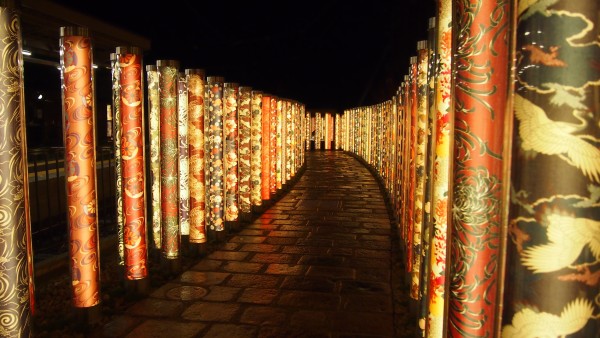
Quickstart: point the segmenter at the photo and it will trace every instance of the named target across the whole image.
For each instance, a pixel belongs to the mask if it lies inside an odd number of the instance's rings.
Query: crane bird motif
[[[589,300],[580,298],[574,300],[565,306],[560,315],[556,315],[545,312],[537,312],[530,308],[525,308],[515,314],[511,325],[506,325],[502,330],[502,337],[518,338],[539,337],[563,337],[577,332],[581,330],[593,316],[594,307]]]
[[[587,113],[582,110],[574,110],[574,116],[582,122],[577,124],[549,119],[543,109],[519,95],[515,95],[514,106],[515,116],[520,121],[519,134],[522,141],[521,148],[526,151],[534,151],[548,155],[556,155],[571,165],[579,169],[588,177],[596,182],[600,182],[600,150],[579,136],[572,134],[586,128],[589,122],[580,115]]]
[[[556,271],[569,266],[579,257],[585,245],[588,245],[593,255],[600,260],[600,222],[595,220],[556,214],[552,214],[548,216],[547,235],[549,243],[530,247],[523,251],[522,256],[522,263],[535,273],[546,273]]]

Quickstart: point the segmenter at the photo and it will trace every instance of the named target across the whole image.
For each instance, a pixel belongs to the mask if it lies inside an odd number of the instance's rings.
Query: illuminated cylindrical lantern
[[[268,147],[265,148],[265,144],[263,136],[264,124],[264,117],[262,108],[263,98],[263,92],[254,90],[251,93],[251,202],[252,206],[262,206],[262,201],[263,177],[267,170],[263,170],[263,168],[268,168],[268,163],[265,167],[264,156],[264,152]]]
[[[198,69],[186,69],[185,72],[187,80],[188,98],[188,132],[189,154],[189,191],[190,203],[189,220],[190,224],[189,237],[190,243],[207,243],[206,228],[206,219],[205,158],[205,104],[204,100],[205,86],[205,75],[204,70]]]
[[[223,123],[224,119],[223,108],[223,91],[224,79],[221,77],[207,77],[207,85],[205,97],[208,102],[207,123],[208,121],[207,136],[207,146],[209,153],[207,157],[208,175],[209,188],[207,193],[208,197],[207,201],[208,205],[209,213],[207,221],[207,226],[211,231],[224,232],[224,177],[223,154]]]
[[[285,181],[285,145],[284,147],[285,139],[285,119],[284,115],[285,107],[285,102],[281,99],[277,99],[277,118],[276,141],[276,159],[277,163],[276,172],[276,178],[277,190],[281,190]]]
[[[187,79],[184,73],[178,73],[177,85],[178,115],[177,121],[178,143],[179,151],[178,158],[178,162],[179,208],[179,226],[181,235],[189,235],[189,210],[190,206],[189,202],[189,154],[188,131],[188,98]]]
[[[502,337],[528,336],[565,337],[597,337],[600,331],[600,207],[598,202],[600,177],[600,131],[597,124],[600,119],[600,47],[598,35],[600,4],[596,1],[574,0],[567,2],[542,6],[536,2],[517,1],[516,55],[510,59],[517,61],[512,67],[515,71],[513,113],[509,117],[514,125],[512,139],[512,157],[510,184],[511,192],[505,194],[508,210],[507,249],[501,332]]]
[[[449,269],[449,294],[447,335],[452,336],[491,336],[495,334],[499,319],[498,304],[499,264],[501,255],[500,238],[503,215],[502,199],[503,195],[503,169],[504,117],[508,100],[509,41],[510,3],[505,1],[490,1],[472,0],[457,3],[453,22],[457,39],[453,54],[455,63],[454,82],[455,113],[454,122],[453,184],[452,199],[451,243],[450,248],[452,260]]]
[[[262,112],[262,147],[261,160],[262,164],[261,179],[261,198],[264,202],[270,199],[271,187],[271,125],[271,96],[264,94],[262,98],[261,108]]]
[[[118,57],[120,79],[119,86],[120,90],[121,146],[123,202],[124,232],[123,243],[125,251],[125,275],[128,280],[144,279],[147,275],[147,246],[146,223],[145,178],[144,130],[143,87],[142,51],[135,47],[119,47],[115,50]]]
[[[408,168],[407,175],[408,179],[407,184],[407,209],[405,213],[407,228],[407,270],[411,275],[411,289],[410,294],[411,298],[416,299],[418,290],[414,289],[418,286],[414,280],[412,280],[413,276],[415,247],[414,245],[415,217],[414,213],[416,182],[416,164],[417,142],[417,120],[418,114],[417,91],[417,80],[418,72],[417,57],[411,57],[410,62],[410,74],[408,88],[407,110],[410,115],[410,124],[407,131],[408,141]]]
[[[251,174],[251,125],[252,121],[251,110],[251,98],[252,88],[243,86],[239,88],[238,107],[239,145],[238,150],[238,170],[239,182],[238,186],[239,192],[239,210],[241,213],[248,214],[251,212],[251,188],[250,184]]]
[[[428,111],[427,90],[428,84],[427,80],[428,58],[427,40],[418,41],[417,71],[415,100],[417,114],[415,128],[416,135],[415,154],[415,182],[413,209],[413,233],[412,237],[413,241],[413,259],[411,277],[411,296],[415,299],[420,299],[420,277],[422,253],[422,241],[423,219],[425,185],[426,173],[425,173],[427,149],[428,119]]]
[[[433,225],[430,248],[428,287],[428,317],[426,330],[429,337],[443,337],[445,321],[444,308],[446,296],[446,267],[449,211],[448,198],[450,187],[449,181],[451,157],[451,135],[453,128],[453,106],[451,100],[451,92],[452,14],[452,0],[441,0],[438,7],[436,48],[437,68],[434,75],[435,83],[435,101],[434,106],[436,113],[435,127],[433,131],[434,162],[432,169],[432,199],[431,210],[433,221]]]
[[[119,257],[119,265],[124,265],[124,244],[123,227],[124,217],[123,213],[122,182],[121,144],[121,118],[120,107],[121,103],[120,92],[120,71],[118,57],[117,53],[111,53],[110,56],[112,75],[112,106],[114,118],[111,115],[113,131],[112,133],[114,136],[113,141],[115,161],[115,196],[116,206],[117,242]]]
[[[230,222],[238,221],[239,215],[239,211],[238,200],[239,196],[238,183],[238,112],[237,99],[239,92],[239,87],[237,83],[224,83],[223,111],[224,109],[223,124],[224,156],[223,165],[224,163],[225,187],[225,221]]]
[[[65,156],[66,190],[67,199],[70,248],[69,252],[72,283],[72,293],[74,307],[92,307],[100,302],[100,284],[99,247],[97,213],[95,143],[94,125],[95,127],[92,57],[92,46],[87,29],[82,27],[61,27],[60,34],[63,109]]]
[[[0,96],[3,108],[0,112],[0,123],[2,127],[0,149],[0,206],[2,213],[0,240],[0,254],[2,258],[2,291],[0,295],[0,315],[2,327],[2,335],[8,337],[31,337],[31,317],[34,307],[33,261],[31,235],[26,143],[25,100],[23,89],[23,79],[20,20],[16,6],[9,1],[1,1],[0,6],[0,38],[0,48],[4,59],[0,67]]]
[[[294,156],[294,143],[292,142],[293,136],[294,121],[292,118],[292,102],[288,100],[284,101],[285,105],[284,117],[285,123],[285,141],[283,147],[285,150],[285,165],[283,166],[285,169],[285,176],[283,179],[284,182],[287,182],[292,179],[292,163]]]
[[[271,95],[270,110],[270,116],[271,120],[270,129],[270,172],[270,193],[274,195],[277,191],[278,186],[277,175],[279,166],[278,165],[278,126],[279,124],[277,104],[277,98]]]
[[[161,182],[161,197],[162,255],[168,259],[175,259],[179,257],[180,237],[179,217],[178,155],[179,151],[178,138],[178,99],[177,95],[178,83],[178,62],[174,60],[158,60],[157,65],[159,80],[160,122],[160,152]]]
[[[295,163],[296,155],[296,130],[295,111],[295,107],[296,103],[289,101],[288,104],[288,123],[287,128],[288,132],[287,137],[289,141],[289,157],[288,155],[289,167],[287,172],[288,180],[295,176],[295,171],[296,167]]]
[[[150,158],[151,188],[152,218],[152,233],[154,244],[157,249],[161,248],[162,237],[161,216],[161,181],[160,177],[161,173],[160,160],[160,109],[159,84],[159,77],[156,65],[146,65],[148,88],[148,113],[150,146]]]

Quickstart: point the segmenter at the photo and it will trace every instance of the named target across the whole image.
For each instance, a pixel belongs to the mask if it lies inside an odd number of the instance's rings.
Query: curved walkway
[[[308,152],[306,171],[289,192],[252,223],[244,225],[240,231],[229,236],[226,242],[176,279],[152,293],[149,297],[135,304],[123,315],[103,327],[103,335],[114,337],[357,337],[394,337],[394,303],[392,279],[392,248],[390,219],[377,182],[366,168],[354,158],[341,152]]]

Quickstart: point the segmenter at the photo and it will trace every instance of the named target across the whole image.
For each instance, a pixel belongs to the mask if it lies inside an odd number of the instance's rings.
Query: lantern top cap
[[[87,27],[77,26],[62,26],[64,27],[60,27],[60,37],[73,36],[78,36],[89,37],[89,30]]]

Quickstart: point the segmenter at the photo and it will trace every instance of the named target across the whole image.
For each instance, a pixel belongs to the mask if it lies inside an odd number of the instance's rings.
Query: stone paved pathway
[[[333,337],[394,337],[394,303],[392,279],[392,247],[390,221],[384,200],[377,183],[368,170],[354,158],[341,152],[316,152],[307,154],[307,170],[288,193],[252,223],[244,225],[239,232],[230,234],[227,241],[182,274],[130,308],[125,315],[118,317],[103,328],[103,335],[109,337]]]

